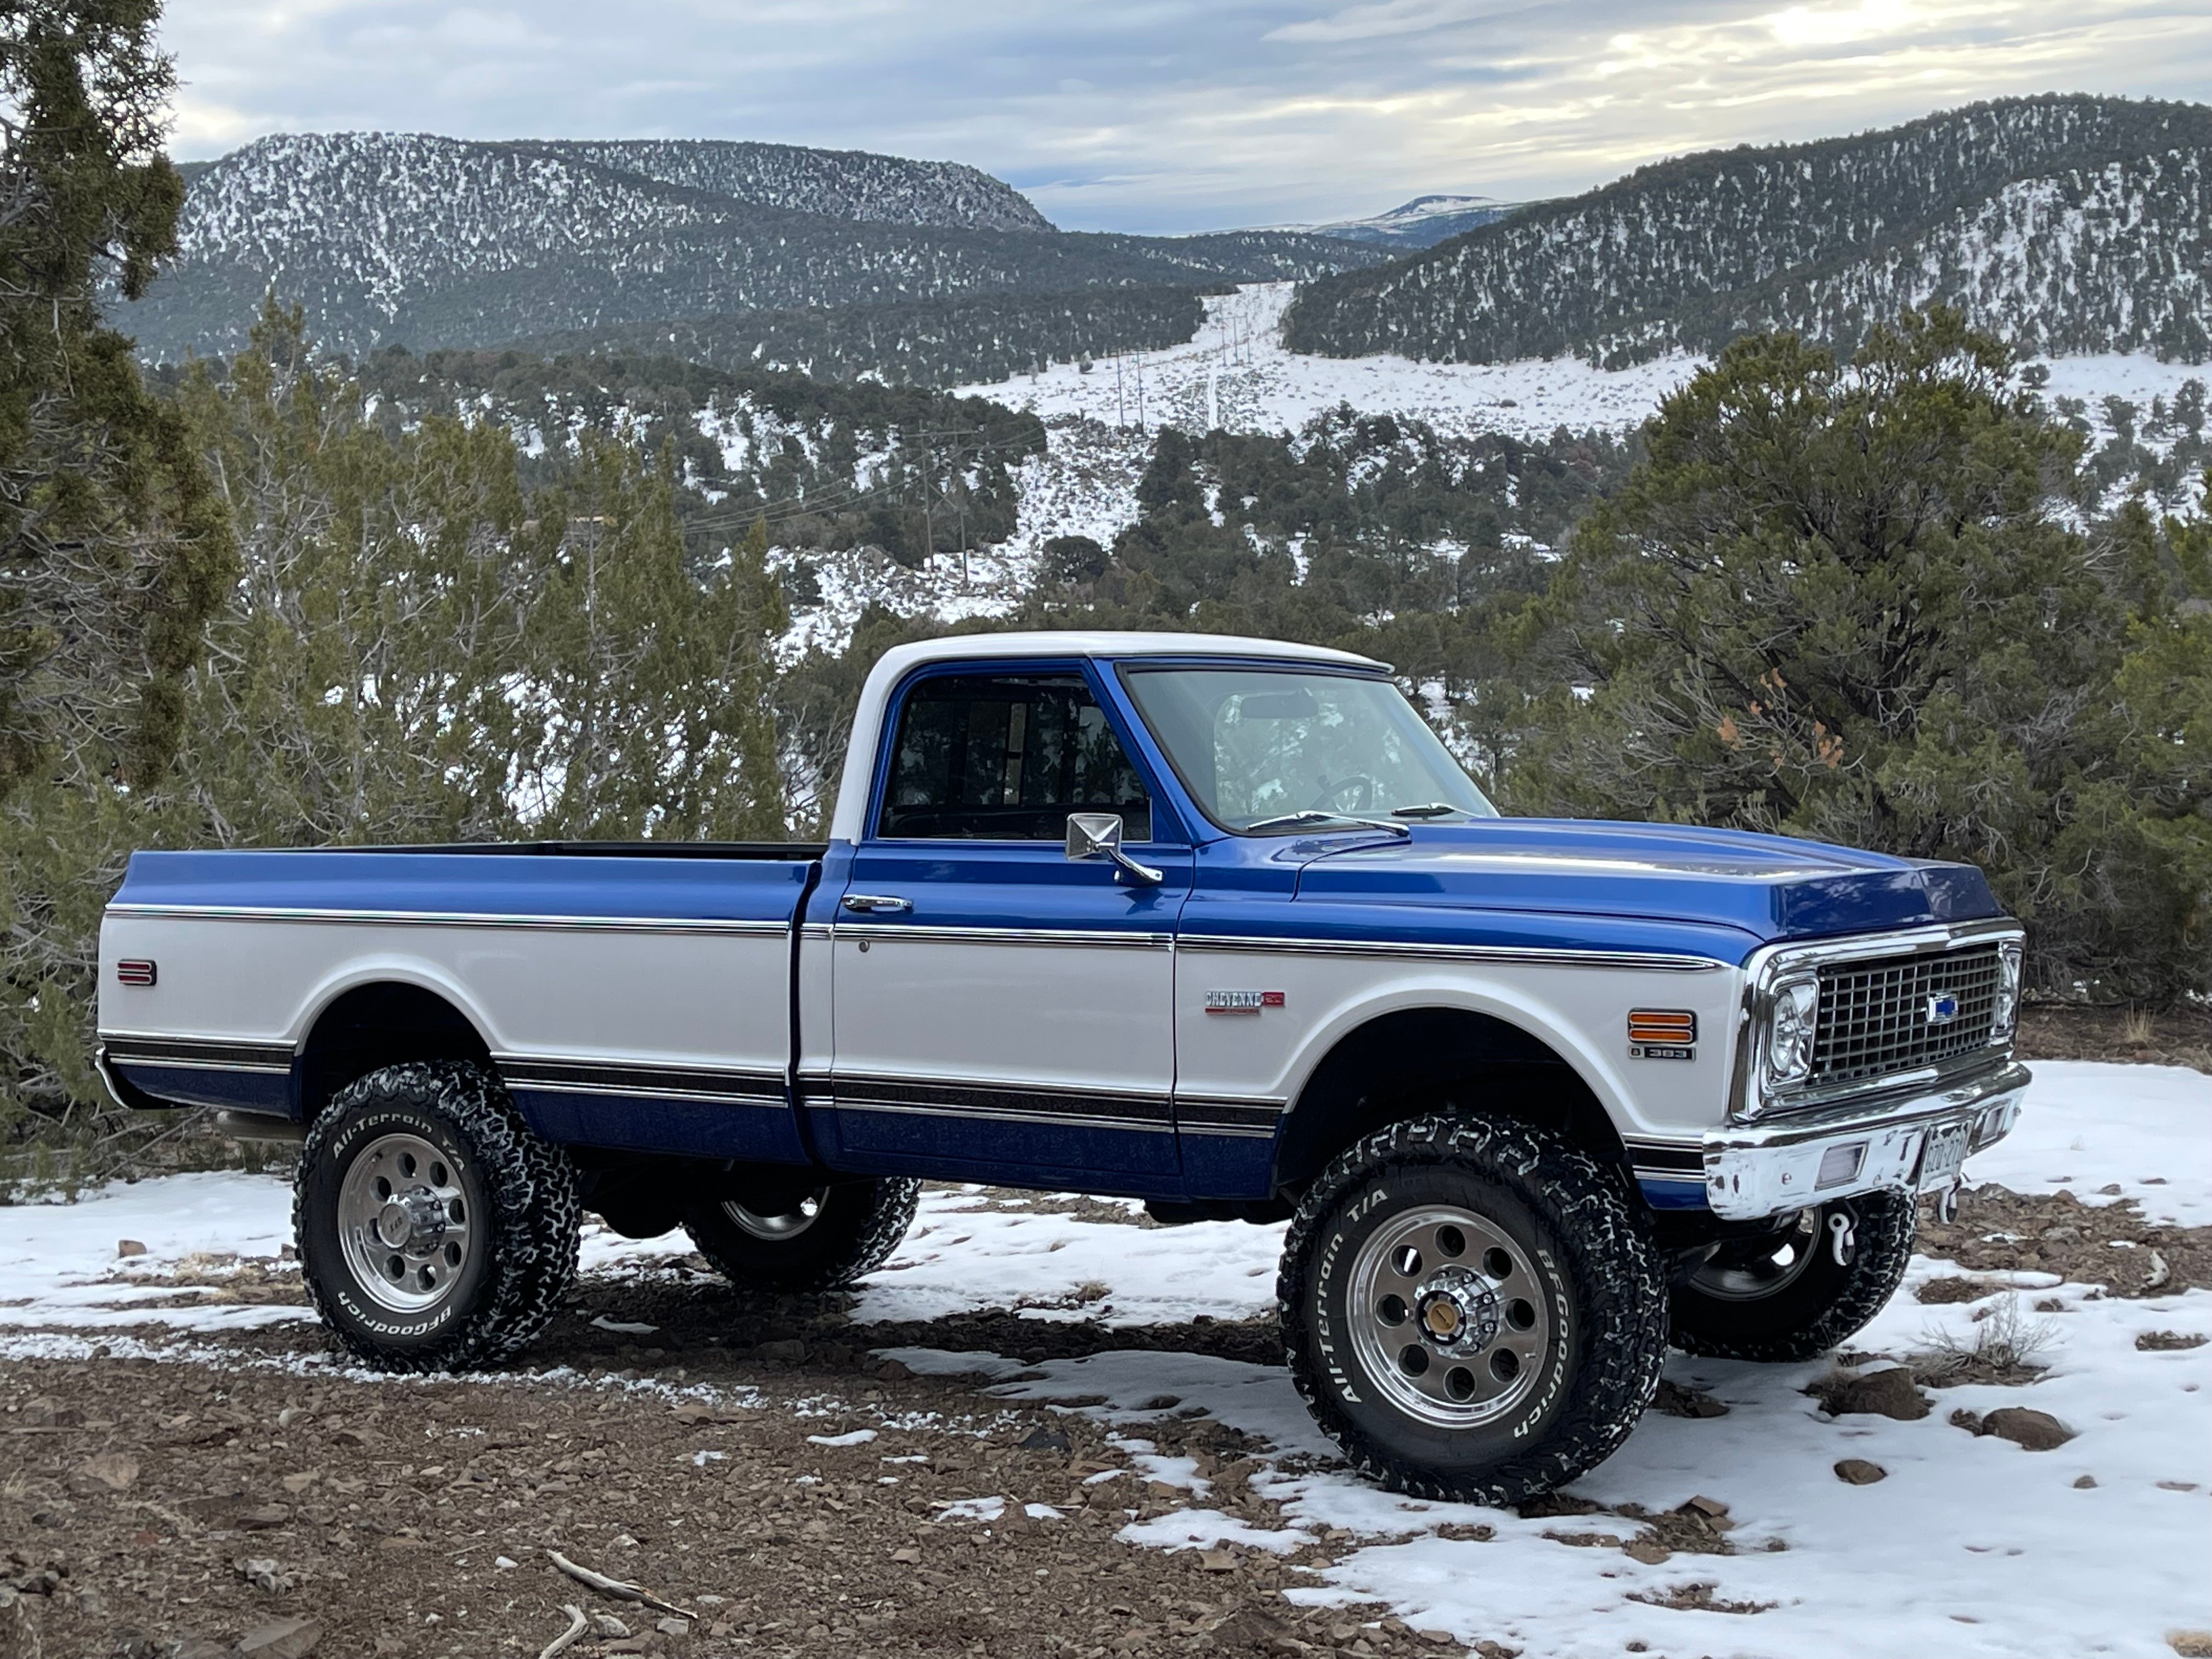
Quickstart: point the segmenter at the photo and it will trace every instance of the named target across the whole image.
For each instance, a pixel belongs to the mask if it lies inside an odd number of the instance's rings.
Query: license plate
[[[1964,1121],[1936,1127],[1929,1131],[1923,1149],[1917,1185],[1923,1188],[1950,1181],[1960,1172],[1968,1147],[1971,1126]]]

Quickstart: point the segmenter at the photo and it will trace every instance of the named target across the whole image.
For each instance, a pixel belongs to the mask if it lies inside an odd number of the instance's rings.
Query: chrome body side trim
[[[1710,1132],[1702,1139],[1704,1176],[1710,1207],[1725,1219],[1753,1219],[1881,1189],[1917,1191],[1950,1184],[1956,1170],[1930,1175],[1923,1170],[1923,1154],[1932,1132],[1953,1129],[1964,1134],[1968,1154],[1996,1143],[2014,1127],[2030,1074],[2027,1067],[2008,1060],[1984,1075],[1933,1091],[1908,1089],[1881,1097],[1753,1126],[1735,1126]],[[1819,1172],[1829,1152],[1863,1148],[1850,1176],[1822,1185]]]
[[[169,1035],[103,1031],[99,1034],[100,1054],[107,1063],[174,1069],[222,1071],[289,1075],[296,1051],[290,1043],[245,1040],[197,1039]]]
[[[491,1056],[501,1079],[510,1087],[539,1091],[636,1098],[673,1098],[724,1103],[781,1104],[785,1097],[785,1079],[781,1073],[605,1060],[582,1060],[503,1054]]]
[[[791,923],[784,921],[508,915],[485,913],[301,908],[297,908],[118,902],[106,907],[109,915],[141,917],[409,927],[438,926],[544,931],[612,932],[657,934],[740,934],[781,937],[788,936]]]
[[[1723,969],[1731,965],[1716,959],[1685,954],[1444,944],[1405,941],[1331,940],[1185,933],[1176,938],[1177,951],[1248,954],[1375,957],[1674,972],[1702,972]]]
[[[1772,1115],[1798,1113],[1894,1094],[1901,1090],[1939,1088],[2010,1060],[2011,1040],[1957,1057],[1946,1064],[1860,1080],[1835,1089],[1785,1092],[1768,1098],[1763,1085],[1765,1061],[1764,1044],[1775,988],[1781,978],[1838,962],[1919,954],[1935,954],[1971,946],[2025,939],[2022,925],[2007,917],[1807,943],[1769,945],[1756,951],[1747,959],[1734,1068],[1727,1103],[1731,1122],[1753,1123]]]
[[[814,1097],[811,1103],[835,1107],[842,1111],[959,1119],[969,1121],[1011,1122],[1040,1126],[1092,1128],[1143,1133],[1173,1134],[1173,1123],[1141,1119],[1054,1110],[1038,1112],[1007,1108],[881,1100],[853,1100],[833,1096]]]

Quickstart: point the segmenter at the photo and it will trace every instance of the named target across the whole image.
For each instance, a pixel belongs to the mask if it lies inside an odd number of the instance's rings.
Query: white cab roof
[[[1066,630],[975,634],[947,636],[893,647],[874,664],[859,699],[840,790],[829,832],[832,840],[859,841],[889,696],[894,686],[915,668],[942,660],[1028,657],[1127,658],[1146,656],[1245,658],[1289,660],[1381,670],[1389,666],[1369,658],[1334,649],[1255,638],[1193,633]]]

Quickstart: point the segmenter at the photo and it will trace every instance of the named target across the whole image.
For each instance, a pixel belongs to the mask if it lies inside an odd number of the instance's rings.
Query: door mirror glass
[[[1072,860],[1083,860],[1102,857],[1110,858],[1121,849],[1123,829],[1122,820],[1117,813],[1072,813],[1066,819],[1066,856]]]

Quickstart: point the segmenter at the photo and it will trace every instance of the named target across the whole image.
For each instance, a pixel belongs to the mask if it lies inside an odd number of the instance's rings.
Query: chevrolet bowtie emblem
[[[1926,1024],[1932,1026],[1950,1024],[1956,1018],[1959,1012],[1958,999],[1954,995],[1944,992],[1929,995],[1926,1009]]]

